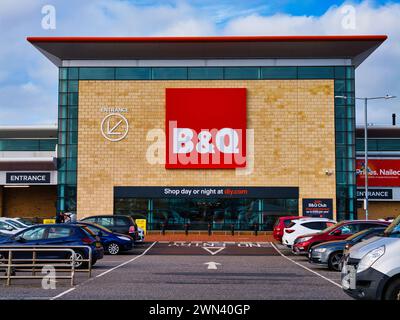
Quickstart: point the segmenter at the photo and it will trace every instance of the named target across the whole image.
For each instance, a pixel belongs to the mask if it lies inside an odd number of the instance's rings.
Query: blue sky
[[[356,88],[358,96],[393,94],[400,96],[400,67],[398,62],[400,57],[400,1],[322,1],[308,0],[298,1],[290,0],[272,1],[250,0],[245,1],[229,0],[158,1],[96,0],[17,0],[0,0],[0,125],[15,124],[32,124],[55,123],[57,118],[57,69],[25,40],[27,36],[108,36],[227,35],[274,35],[387,34],[389,38],[356,72]],[[370,108],[370,121],[379,124],[390,123],[392,111],[400,114],[400,99],[384,102],[374,102]],[[43,16],[41,12],[43,5],[52,4],[56,10],[56,30],[45,30],[40,26]],[[355,12],[356,22],[355,29],[349,30],[344,29],[341,23],[343,16],[342,9],[344,5],[353,5]],[[362,123],[362,109],[358,105],[357,122]]]

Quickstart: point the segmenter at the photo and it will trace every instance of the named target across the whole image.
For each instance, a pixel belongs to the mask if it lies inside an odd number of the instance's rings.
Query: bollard
[[[231,224],[231,235],[234,236],[234,224]]]
[[[211,231],[212,226],[211,228],[211,223],[208,223],[208,234],[210,237],[212,232]]]
[[[162,223],[161,230],[162,231],[162,235],[165,235],[165,223]]]
[[[186,223],[185,226],[185,234],[187,237],[189,229],[189,224]]]

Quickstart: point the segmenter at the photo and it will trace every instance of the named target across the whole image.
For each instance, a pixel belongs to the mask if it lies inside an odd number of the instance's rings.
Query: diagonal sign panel
[[[222,251],[222,250],[226,248],[224,247],[201,247],[212,255],[215,255]]]

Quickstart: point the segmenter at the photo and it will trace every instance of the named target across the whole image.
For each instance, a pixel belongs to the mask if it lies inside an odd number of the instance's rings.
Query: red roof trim
[[[27,41],[32,43],[47,42],[68,42],[72,43],[87,42],[296,42],[319,41],[385,41],[388,37],[385,35],[330,35],[328,36],[223,36],[189,37],[27,37]]]

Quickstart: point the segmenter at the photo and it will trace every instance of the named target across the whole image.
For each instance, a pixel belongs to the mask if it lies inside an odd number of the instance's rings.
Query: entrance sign
[[[393,189],[379,189],[373,188],[375,189],[368,189],[368,198],[371,200],[392,200],[393,198]],[[357,189],[357,199],[361,200],[365,198],[365,189]]]
[[[333,200],[331,199],[303,199],[303,216],[312,217],[317,217],[333,219]]]
[[[50,172],[6,172],[6,183],[9,184],[49,184],[50,182]]]
[[[246,88],[166,88],[166,168],[170,169],[195,168],[238,168],[246,166]]]
[[[129,125],[127,119],[122,115],[118,113],[111,113],[104,117],[101,123],[101,132],[104,138],[110,141],[115,142],[119,141],[125,138],[128,133]]]

